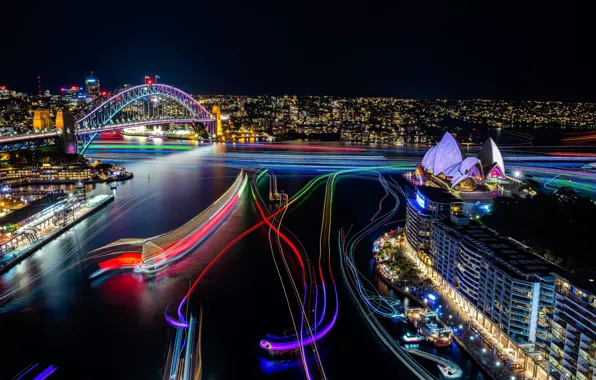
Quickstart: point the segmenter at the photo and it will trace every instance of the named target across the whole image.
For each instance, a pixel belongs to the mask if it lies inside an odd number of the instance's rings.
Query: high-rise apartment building
[[[435,280],[444,294],[453,300],[463,312],[502,348],[508,352],[512,361],[524,366],[526,376],[543,380],[549,379],[549,364],[548,359],[555,299],[555,274],[563,270],[529,251],[526,246],[510,238],[504,237],[492,230],[475,222],[469,213],[474,211],[472,203],[445,197],[445,192],[419,185],[416,189],[416,196],[408,201],[406,220],[406,239],[409,253],[426,266],[425,273]]]
[[[100,83],[98,79],[94,77],[94,72],[92,71],[85,81],[86,87],[87,96],[92,100],[96,99],[97,97],[101,96]]]
[[[557,275],[555,291],[555,309],[552,324],[552,339],[550,343],[550,354],[549,361],[552,375],[559,379],[580,380],[596,379],[596,271],[576,271],[575,273],[564,275]]]
[[[442,217],[448,217],[453,211],[460,211],[463,204],[462,200],[451,193],[441,189],[429,187],[417,187],[415,199],[408,199],[406,225],[406,233],[409,244],[420,254],[428,254],[430,247],[430,236],[432,220]]]
[[[554,312],[554,273],[562,270],[532,252],[525,246],[513,239],[501,236],[496,232],[461,215],[454,214],[449,218],[433,221],[431,229],[431,249],[430,254],[434,269],[443,279],[449,291],[456,292],[463,302],[474,308],[506,335],[518,344],[533,343],[547,352],[551,333],[550,315]]]

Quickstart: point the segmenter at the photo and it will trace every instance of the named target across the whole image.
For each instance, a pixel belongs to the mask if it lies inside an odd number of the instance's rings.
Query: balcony
[[[556,361],[557,362],[562,362],[563,360],[563,353],[557,348],[553,348],[552,344],[550,350],[550,358]]]
[[[583,369],[580,369],[579,366],[576,373],[577,375],[577,379],[580,380],[588,380],[592,379],[591,374],[589,374],[587,370]]]
[[[579,353],[581,357],[582,357],[586,360],[592,363],[595,361],[596,349],[592,348],[589,348],[583,345],[580,345],[579,349]]]
[[[553,338],[551,341],[551,346],[553,349],[557,349],[561,351],[562,353],[564,350],[565,346],[562,340],[557,339],[554,335]]]
[[[566,361],[564,361],[563,364],[563,368],[562,372],[569,378],[573,378],[576,371],[576,368]]]

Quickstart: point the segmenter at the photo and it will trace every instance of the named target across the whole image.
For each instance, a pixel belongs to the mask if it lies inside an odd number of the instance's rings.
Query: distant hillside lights
[[[439,144],[429,149],[425,155],[421,163],[416,170],[417,177],[423,182],[428,180],[461,191],[475,191],[479,185],[486,183],[494,183],[506,180],[503,158],[497,146],[491,138],[487,139],[476,157],[465,157],[458,143],[450,133],[445,133]]]

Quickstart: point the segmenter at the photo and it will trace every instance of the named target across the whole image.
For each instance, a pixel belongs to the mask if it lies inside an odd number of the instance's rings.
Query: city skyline
[[[488,6],[395,4],[381,8],[373,4],[348,6],[272,4],[250,5],[230,1],[224,8],[213,4],[165,5],[149,2],[142,6],[125,4],[113,12],[113,3],[99,8],[77,2],[62,8],[47,4],[37,4],[34,14],[20,4],[10,4],[12,17],[4,21],[7,29],[15,33],[5,39],[5,59],[0,60],[0,83],[18,91],[35,92],[39,74],[44,89],[54,90],[78,82],[93,69],[106,88],[114,88],[123,83],[136,83],[149,73],[158,73],[165,82],[201,94],[371,96],[424,99],[495,99],[595,101],[592,89],[596,80],[590,68],[587,49],[591,34],[584,27],[580,10],[572,4],[531,4],[494,8]],[[39,31],[45,24],[51,39],[50,43],[39,43]]]
[[[272,2],[132,2],[15,1],[1,7],[0,68],[0,332],[6,347],[1,375],[18,380],[69,379],[383,379],[393,377],[411,379],[596,380],[596,256],[592,254],[596,192],[596,81],[590,51],[594,35],[586,11],[573,2]]]

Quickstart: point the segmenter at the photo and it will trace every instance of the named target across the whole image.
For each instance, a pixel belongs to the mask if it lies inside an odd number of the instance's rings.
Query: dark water
[[[188,151],[162,152],[89,152],[91,156],[123,163],[136,177],[118,187],[115,202],[79,224],[75,228],[49,244],[0,279],[0,290],[3,296],[0,312],[0,334],[5,347],[2,359],[1,378],[11,378],[28,365],[40,362],[40,367],[54,364],[60,368],[51,378],[104,379],[108,378],[161,379],[167,349],[174,331],[165,323],[164,311],[169,303],[179,301],[194,278],[223,246],[258,220],[254,206],[247,196],[213,235],[194,252],[153,279],[146,279],[130,274],[120,274],[89,281],[88,276],[96,268],[94,262],[75,263],[85,259],[89,251],[121,238],[151,236],[177,227],[204,209],[231,185],[239,169],[200,165],[200,158],[211,145]],[[191,310],[198,311],[199,303],[204,307],[203,332],[204,378],[301,378],[302,371],[292,363],[274,363],[258,357],[256,348],[267,333],[280,334],[292,325],[269,249],[267,230],[256,231],[229,250],[216,264],[198,287],[190,301]],[[320,347],[327,375],[333,378],[343,378],[359,372],[374,377],[407,372],[387,355],[369,333],[348,298],[341,294],[339,320]],[[308,249],[317,249],[323,189],[319,189],[314,196],[287,216],[286,220]],[[317,173],[278,172],[280,187],[292,195]],[[355,197],[365,198],[370,190],[365,187],[354,192]],[[109,186],[97,185],[94,193],[109,193]],[[377,211],[377,196],[371,198],[371,214]],[[359,200],[359,207],[369,207]],[[348,211],[354,205],[344,205]]]
[[[207,145],[192,148],[154,151],[130,149],[89,151],[89,156],[125,165],[136,177],[118,187],[115,201],[27,259],[0,279],[0,337],[4,346],[0,370],[0,378],[11,378],[28,365],[37,362],[44,368],[53,363],[60,368],[51,378],[82,379],[161,379],[168,347],[174,332],[165,321],[164,312],[168,304],[178,302],[198,274],[227,243],[259,220],[253,202],[246,196],[227,220],[194,252],[151,279],[125,273],[90,281],[88,277],[96,268],[94,261],[84,261],[88,252],[118,239],[132,237],[148,237],[171,230],[193,217],[218,198],[233,182],[239,169],[225,159],[225,152],[243,152],[241,145],[223,147]],[[291,327],[291,320],[270,251],[265,228],[254,232],[229,250],[212,268],[191,297],[190,308],[196,315],[203,305],[203,358],[205,379],[269,378],[289,379],[302,378],[302,370],[293,362],[273,362],[260,357],[257,352],[258,343],[267,333],[280,334]],[[336,325],[320,344],[320,351],[329,378],[355,378],[410,377],[409,372],[376,341],[337,277],[339,288],[340,313]],[[339,181],[333,217],[333,234],[341,227],[359,229],[368,224],[384,192],[376,181],[346,180]],[[320,188],[311,197],[287,214],[285,221],[309,252],[317,252],[324,189]],[[292,195],[318,173],[293,169],[276,169],[280,188]],[[390,226],[386,226],[362,241],[357,254],[359,267],[372,278],[370,249],[374,240]],[[449,354],[459,361],[469,375],[477,371],[471,362],[457,350]],[[425,148],[421,147],[401,156],[404,161],[418,160]],[[96,193],[110,193],[108,185],[97,185],[92,191]],[[222,166],[206,160],[205,156],[222,157]],[[373,149],[368,154],[384,155],[387,150]],[[394,219],[403,218],[403,212]],[[338,256],[332,263],[337,266]]]

